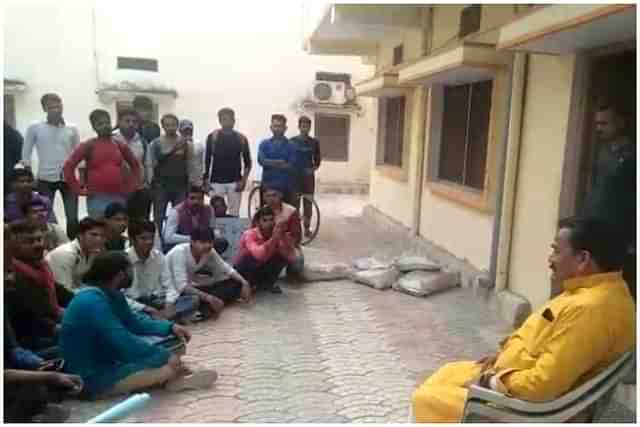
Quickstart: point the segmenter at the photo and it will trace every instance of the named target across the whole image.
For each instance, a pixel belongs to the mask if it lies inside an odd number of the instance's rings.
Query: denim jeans
[[[178,319],[192,315],[197,311],[199,304],[199,300],[197,296],[193,295],[180,295],[175,303],[176,314],[173,318]],[[149,297],[142,297],[137,299],[137,301],[144,304],[152,307],[161,311],[165,306],[165,298],[160,296],[153,295]]]
[[[88,214],[91,218],[98,219],[104,217],[104,213],[107,207],[112,203],[117,202],[122,204],[126,206],[126,200],[125,196],[113,194],[97,193],[87,196],[87,208]]]

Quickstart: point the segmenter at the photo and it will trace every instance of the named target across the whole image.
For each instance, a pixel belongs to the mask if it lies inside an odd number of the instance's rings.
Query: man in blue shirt
[[[271,118],[271,124],[270,128],[273,134],[272,137],[264,140],[260,143],[258,151],[258,163],[263,167],[262,180],[262,187],[272,187],[280,190],[283,194],[283,199],[287,204],[295,204],[295,191],[293,169],[295,162],[295,151],[285,136],[286,128],[286,116],[279,114],[273,114]],[[262,203],[262,191],[261,193],[261,205]]]

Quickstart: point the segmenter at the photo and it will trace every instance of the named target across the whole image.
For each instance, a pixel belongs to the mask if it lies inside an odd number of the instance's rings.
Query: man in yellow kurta
[[[634,303],[620,272],[625,250],[616,233],[600,222],[589,220],[565,220],[560,222],[549,260],[553,281],[562,285],[563,292],[554,298],[530,316],[519,329],[503,341],[496,355],[474,362],[459,362],[447,364],[424,382],[413,394],[412,410],[417,422],[459,422],[462,416],[469,384],[476,383],[516,398],[531,401],[546,401],[559,397],[595,375],[635,345],[635,313]]]

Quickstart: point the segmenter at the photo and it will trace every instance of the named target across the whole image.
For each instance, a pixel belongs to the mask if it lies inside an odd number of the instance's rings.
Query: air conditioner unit
[[[347,90],[346,83],[339,81],[328,81],[318,80],[313,83],[312,96],[314,102],[321,104],[334,104],[341,105],[347,102],[346,92]]]

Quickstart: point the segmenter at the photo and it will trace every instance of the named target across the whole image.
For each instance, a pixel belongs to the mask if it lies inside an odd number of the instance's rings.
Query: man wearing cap
[[[191,141],[194,151],[194,155],[191,160],[190,168],[193,174],[193,176],[198,178],[193,183],[199,186],[203,184],[200,180],[203,175],[204,161],[204,144],[200,141],[193,138],[194,127],[193,122],[187,119],[184,119],[179,121],[179,132],[181,137],[186,141]]]

